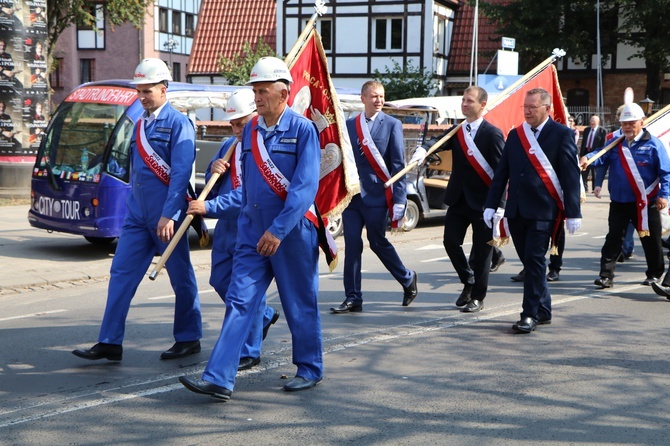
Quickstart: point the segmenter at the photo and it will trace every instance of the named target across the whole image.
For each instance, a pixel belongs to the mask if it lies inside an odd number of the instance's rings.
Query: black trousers
[[[443,244],[462,284],[473,286],[471,295],[472,299],[483,300],[486,295],[491,264],[492,248],[488,243],[492,238],[492,229],[488,228],[484,222],[482,210],[474,210],[466,206],[457,204],[448,208],[445,220]],[[473,236],[470,261],[466,257],[462,247],[468,226],[472,226]]]
[[[614,273],[618,259],[622,252],[623,243],[629,222],[636,227],[638,220],[636,203],[623,203],[611,201],[608,219],[609,230],[601,251],[601,264],[600,277],[614,278]],[[660,278],[665,270],[661,236],[662,232],[660,214],[651,201],[647,208],[650,236],[640,237],[647,264],[646,276]]]

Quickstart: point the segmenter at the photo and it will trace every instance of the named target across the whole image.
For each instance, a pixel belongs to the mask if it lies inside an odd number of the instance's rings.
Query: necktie
[[[589,137],[587,143],[587,149],[592,149],[594,136],[596,131],[597,127],[596,128],[592,128],[589,134]]]
[[[466,131],[469,132],[467,133],[471,135],[471,128],[470,124],[467,124],[466,127]]]
[[[531,130],[536,138],[537,140],[537,135],[538,129],[533,127],[531,127]]]

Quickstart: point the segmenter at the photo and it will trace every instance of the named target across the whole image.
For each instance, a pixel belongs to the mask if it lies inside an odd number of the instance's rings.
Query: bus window
[[[102,169],[102,162],[108,142],[117,123],[117,118],[122,115],[125,109],[124,105],[75,102],[67,102],[59,108],[46,136],[46,143],[43,147],[44,153],[41,157],[43,163],[48,159],[54,175],[63,179],[87,182],[99,182]],[[116,136],[122,140],[118,143],[125,143],[129,145],[130,137],[126,135],[127,131],[119,131]],[[116,168],[114,176],[127,178],[128,166],[122,167],[125,173]],[[127,146],[121,153],[127,161]],[[129,125],[132,133],[132,122]]]
[[[120,179],[125,182],[129,182],[130,162],[130,144],[133,132],[134,124],[130,119],[126,117],[117,126],[117,131],[115,136],[111,142],[111,152],[106,165],[106,172]],[[101,159],[101,162],[105,161]]]

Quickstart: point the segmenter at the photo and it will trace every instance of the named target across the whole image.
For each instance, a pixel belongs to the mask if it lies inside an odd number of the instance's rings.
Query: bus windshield
[[[125,114],[128,105],[88,102],[64,102],[53,117],[43,141],[38,158],[41,168],[50,169],[53,175],[64,180],[99,183],[103,172],[128,182],[130,160],[129,149],[134,124]]]

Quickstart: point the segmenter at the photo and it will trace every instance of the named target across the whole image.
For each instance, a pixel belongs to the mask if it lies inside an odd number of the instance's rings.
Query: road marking
[[[0,409],[0,416],[24,413],[48,405],[60,407],[56,409],[46,409],[33,414],[0,421],[0,428],[36,421],[80,410],[168,392],[184,388],[180,383],[166,385],[158,384],[167,380],[176,380],[183,375],[201,374],[205,365],[196,365],[181,370],[176,373],[164,374],[158,377],[98,391],[81,393],[65,397],[60,397],[23,407]],[[494,307],[492,311],[472,317],[461,313],[438,318],[421,320],[412,323],[367,330],[362,332],[352,332],[336,337],[324,338],[323,343],[329,345],[325,347],[323,355],[363,345],[391,340],[412,335],[420,335],[425,333],[457,327],[470,325],[504,316],[515,315],[519,313],[519,303],[515,303]],[[284,367],[292,362],[292,345],[263,353],[269,359],[252,370],[238,372],[238,378]],[[581,290],[575,291],[576,295],[564,295],[565,297],[552,299],[552,306],[563,304],[589,298],[600,298],[613,294],[640,289],[643,285],[634,284],[627,286],[620,286],[615,289],[599,290],[585,294]],[[131,388],[146,385],[158,385],[149,389],[123,394],[118,393]],[[395,333],[388,333],[393,329]]]
[[[147,298],[147,300],[155,300],[170,299],[175,297],[173,293],[168,295],[159,296],[151,297]],[[217,292],[213,289],[208,289],[206,290],[198,290],[198,294],[202,294],[212,293]]]
[[[65,312],[69,311],[70,310],[61,309],[59,310],[46,311],[37,313],[23,315],[19,315],[11,317],[5,318],[0,318],[0,322],[8,321],[11,320],[22,319],[34,317],[39,317],[48,315],[53,314]]]

